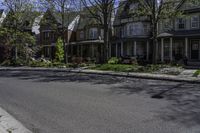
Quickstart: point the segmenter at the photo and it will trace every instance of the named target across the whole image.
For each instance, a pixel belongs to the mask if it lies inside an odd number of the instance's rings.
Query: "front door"
[[[200,43],[199,45],[199,40],[192,40],[191,43],[191,59],[198,60],[199,58],[199,53],[200,45],[199,47]]]

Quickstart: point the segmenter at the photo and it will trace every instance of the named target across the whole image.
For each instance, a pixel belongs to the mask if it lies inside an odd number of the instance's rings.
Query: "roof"
[[[0,25],[2,23],[6,16],[6,15],[3,9],[0,9]]]
[[[180,31],[171,31],[159,34],[158,37],[161,37],[159,38],[164,37],[180,37],[195,36],[200,36],[200,30],[182,30]]]
[[[61,28],[62,24],[62,17],[60,13],[53,11],[49,9],[45,12],[45,13],[42,20],[40,21],[42,22],[41,25],[45,26],[46,24],[47,28],[52,27],[54,26],[49,26],[53,24],[54,24],[60,28]],[[78,16],[78,12],[74,11],[70,11],[72,12],[65,13],[64,16],[64,27],[68,27],[71,30],[75,28],[76,28],[77,21],[79,20]]]
[[[80,14],[80,18],[79,23],[77,29],[79,30],[83,30],[86,26],[97,25],[99,24],[98,20],[91,15],[87,9],[83,10]]]
[[[131,6],[135,4],[136,5],[136,9],[139,3],[139,0],[122,0],[124,1],[120,1],[118,10],[117,11],[115,17],[114,24],[112,25],[117,26],[121,24],[121,20],[123,19],[127,19],[132,18],[131,22],[132,21],[149,21],[149,20],[148,16],[144,16],[147,18],[143,19],[145,17],[143,16],[141,17],[136,15],[136,12],[133,12],[136,10],[131,9]],[[134,5],[133,8],[135,8]]]

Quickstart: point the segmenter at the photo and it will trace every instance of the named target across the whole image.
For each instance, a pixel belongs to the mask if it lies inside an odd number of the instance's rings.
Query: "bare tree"
[[[109,45],[110,33],[112,22],[112,16],[115,10],[115,6],[114,6],[117,1],[118,0],[81,0],[85,8],[88,10],[92,17],[96,19],[101,26],[102,24],[104,31],[104,42],[102,54],[103,54],[102,59],[102,60],[104,64],[108,59],[109,55]]]

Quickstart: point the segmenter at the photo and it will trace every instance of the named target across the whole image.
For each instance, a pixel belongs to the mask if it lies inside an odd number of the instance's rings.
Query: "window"
[[[133,32],[134,27],[133,29],[133,24],[130,24],[128,27],[128,35],[131,36],[132,36],[134,31]]]
[[[199,17],[197,16],[192,16],[191,19],[191,28],[198,28],[199,26]]]
[[[179,18],[178,21],[178,29],[185,29],[185,19],[181,18]]]
[[[84,39],[84,31],[80,31],[80,39]]]
[[[89,31],[89,39],[97,39],[98,33],[98,32],[97,28],[91,28]]]

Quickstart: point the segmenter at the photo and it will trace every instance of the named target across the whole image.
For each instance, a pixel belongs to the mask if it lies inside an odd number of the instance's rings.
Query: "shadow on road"
[[[200,85],[198,84],[179,83],[175,82],[161,81],[148,80],[138,79],[130,79],[122,77],[101,76],[70,73],[56,72],[9,72],[3,71],[5,72],[0,72],[0,77],[13,78],[18,78],[22,80],[32,80],[35,82],[78,82],[76,83],[86,82],[97,85],[100,84],[105,84],[110,85],[110,90],[111,94],[125,95],[140,94],[144,94],[150,97],[157,95],[162,95],[164,99],[169,101],[171,104],[167,108],[162,111],[157,113],[159,118],[169,121],[179,122],[189,127],[197,125],[200,125]]]

